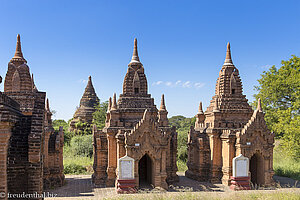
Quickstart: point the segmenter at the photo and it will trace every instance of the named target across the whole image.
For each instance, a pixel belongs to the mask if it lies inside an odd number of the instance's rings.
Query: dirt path
[[[55,189],[47,191],[46,194],[51,194],[55,195],[55,198],[46,198],[47,200],[74,199],[101,199],[107,197],[112,197],[117,196],[115,188],[111,187],[107,188],[93,188],[90,175],[66,175],[66,184],[62,187]],[[222,196],[226,194],[234,193],[234,191],[229,190],[229,188],[221,184],[213,184],[205,182],[199,182],[185,177],[183,173],[179,172],[179,182],[175,184],[170,186],[169,191],[152,190],[151,193],[166,193],[171,195],[180,192],[207,192],[211,193],[212,192],[217,196]],[[278,183],[276,188],[269,188],[268,190],[269,192],[273,191],[284,190],[288,191],[291,186],[295,188],[292,190],[296,190],[300,193],[300,183],[292,179],[284,177],[274,176],[274,180]],[[151,192],[148,190],[140,190],[140,193],[146,193]]]

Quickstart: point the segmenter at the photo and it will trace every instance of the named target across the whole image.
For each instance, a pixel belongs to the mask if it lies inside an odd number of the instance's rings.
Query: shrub
[[[72,138],[72,136],[73,138],[75,134],[73,133],[75,132],[70,132],[66,131],[64,133],[64,143],[65,145],[69,145]]]
[[[75,123],[75,126],[77,130],[75,131],[76,133],[76,135],[85,135],[92,134],[92,126],[89,124],[85,122],[79,121]]]
[[[87,171],[85,167],[77,164],[72,163],[70,164],[64,165],[64,174],[85,174]]]
[[[105,125],[106,115],[108,107],[108,101],[107,101],[100,103],[99,101],[99,103],[96,107],[95,106],[96,110],[93,114],[93,124],[95,124],[99,130],[103,128]]]
[[[177,159],[177,163],[178,171],[182,172],[187,170],[187,167],[186,162],[183,161],[179,159],[178,161]]]
[[[187,154],[187,148],[186,147],[182,147],[178,149],[178,151],[177,155],[178,159],[184,162],[187,162],[188,155]]]
[[[93,136],[91,135],[85,135],[81,136],[75,136],[71,139],[69,148],[72,154],[72,155],[77,156],[85,156],[92,157],[93,153]]]
[[[180,128],[177,130],[178,134],[177,141],[178,142],[177,149],[178,150],[177,157],[178,159],[184,161],[182,162],[186,162],[188,157],[187,150],[187,139],[189,128],[190,127],[186,127],[184,128]]]

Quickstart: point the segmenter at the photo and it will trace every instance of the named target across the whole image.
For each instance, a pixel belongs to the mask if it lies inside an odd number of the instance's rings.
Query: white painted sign
[[[126,155],[118,160],[118,178],[121,179],[134,179],[134,159]]]
[[[245,158],[241,153],[240,155],[234,158],[233,159],[233,177],[248,177],[249,175],[248,176],[249,170],[249,160],[246,156]]]

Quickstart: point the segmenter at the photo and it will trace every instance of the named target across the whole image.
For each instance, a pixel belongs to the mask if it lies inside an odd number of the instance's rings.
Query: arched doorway
[[[251,181],[253,185],[260,185],[264,184],[264,168],[262,155],[258,153],[255,153],[250,159],[250,165]]]
[[[139,160],[139,170],[138,168],[139,176],[139,185],[140,187],[149,186],[151,183],[152,185],[152,162],[150,157],[146,154]]]

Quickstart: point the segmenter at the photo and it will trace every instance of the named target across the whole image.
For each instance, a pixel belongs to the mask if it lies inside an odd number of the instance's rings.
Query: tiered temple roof
[[[92,124],[93,118],[93,113],[96,111],[95,106],[99,103],[99,99],[96,94],[95,90],[92,83],[91,76],[89,76],[88,82],[83,95],[80,101],[80,105],[78,109],[76,111],[73,117],[73,119],[70,123],[70,129],[71,131],[76,130],[75,123],[79,121],[86,122],[84,123]]]

